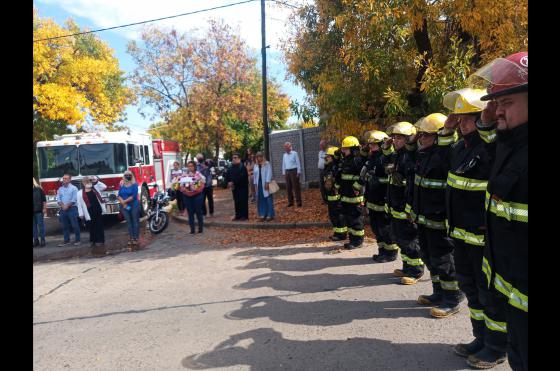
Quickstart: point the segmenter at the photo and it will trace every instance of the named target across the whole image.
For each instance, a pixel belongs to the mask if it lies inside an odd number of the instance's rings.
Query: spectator
[[[118,200],[120,204],[120,210],[127,222],[129,235],[128,246],[130,250],[136,250],[138,246],[139,230],[139,214],[138,187],[134,175],[131,171],[127,170],[124,174],[118,194]]]
[[[209,216],[213,218],[214,211],[213,188],[213,170],[214,164],[212,160],[208,159],[205,162],[205,164],[209,170],[209,176],[206,180],[205,194],[205,198],[208,202]],[[203,215],[206,216],[206,213]]]
[[[89,177],[85,176],[82,180],[83,188],[77,192],[77,204],[79,216],[81,218],[85,221],[90,233],[90,241],[91,247],[96,247],[96,243],[101,247],[101,251],[97,253],[104,253],[105,251],[104,247],[105,241],[103,222],[102,214],[106,213],[105,203],[100,194],[99,189],[106,189],[106,185],[99,181],[94,185]]]
[[[203,211],[202,209],[204,198],[205,177],[200,172],[196,170],[196,163],[193,161],[189,161],[187,165],[188,171],[186,175],[180,181],[180,189],[183,194],[184,199],[184,203],[188,212],[188,216],[190,228],[190,234],[195,234],[195,222],[194,220],[195,214],[198,222],[198,233],[203,233]]]
[[[46,243],[45,242],[45,237],[44,216],[46,213],[46,197],[44,192],[40,186],[33,177],[33,247],[39,246],[44,247]]]
[[[249,190],[250,202],[252,203],[256,202],[256,195],[255,188],[253,184],[253,169],[255,165],[255,155],[251,153],[253,152],[251,148],[247,148],[243,162],[247,170],[248,175],[249,179]]]
[[[173,164],[173,167],[170,172],[169,184],[170,184],[173,191],[174,196],[176,200],[178,209],[180,215],[184,216],[186,213],[185,207],[183,202],[183,198],[179,190],[179,180],[183,175],[183,170],[181,169],[181,165],[179,161],[175,161]]]
[[[269,184],[272,180],[272,168],[269,162],[266,160],[261,152],[257,152],[256,156],[257,162],[254,168],[254,177],[253,182],[256,188],[258,196],[257,206],[260,219],[260,221],[270,221],[274,219],[275,215],[273,199],[273,195],[269,191]]]
[[[327,202],[324,181],[325,156],[326,154],[326,142],[325,140],[321,140],[319,144],[320,150],[318,154],[318,167],[320,176],[319,178],[321,197],[322,195],[323,203],[326,204]]]
[[[75,240],[74,245],[76,246],[80,245],[80,229],[78,221],[78,210],[76,205],[78,188],[71,184],[71,174],[64,174],[62,179],[63,185],[57,190],[57,202],[60,207],[59,216],[59,220],[62,225],[64,240],[61,244],[57,245],[60,247],[70,245],[70,226],[75,234]]]
[[[231,220],[248,220],[248,175],[246,167],[242,163],[238,153],[234,153],[232,157],[232,164],[226,172],[226,181],[229,187],[232,191],[235,207],[235,215]]]
[[[285,142],[284,147],[286,152],[283,156],[282,167],[282,173],[285,177],[288,197],[288,207],[293,206],[293,191],[294,189],[298,208],[302,206],[300,183],[301,166],[297,152],[292,150],[292,146],[290,142]]]
[[[214,212],[213,201],[212,176],[211,169],[206,163],[203,155],[199,153],[197,156],[197,171],[205,177],[205,185],[202,194],[203,194],[202,209],[203,215],[207,217],[208,211],[206,205],[206,199],[208,199],[208,208],[210,212],[210,216],[212,216]]]

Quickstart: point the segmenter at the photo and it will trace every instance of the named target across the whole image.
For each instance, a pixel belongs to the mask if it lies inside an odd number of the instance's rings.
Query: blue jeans
[[[195,196],[188,196],[184,195],[184,203],[188,213],[189,224],[190,226],[191,232],[194,232],[195,226],[194,218],[196,214],[196,216],[198,223],[199,230],[202,231],[203,227],[203,210],[202,208],[204,200],[204,193],[201,193]]]
[[[59,221],[61,222],[63,230],[64,239],[65,243],[70,241],[70,227],[72,228],[75,234],[75,242],[80,242],[80,229],[78,221],[78,210],[76,206],[74,206],[65,211],[60,210],[59,217]]]
[[[38,212],[33,214],[33,239],[36,240],[40,237],[42,241],[43,240],[45,239],[44,217],[42,212]]]
[[[139,204],[134,205],[130,205],[132,209],[127,210],[120,205],[120,210],[127,222],[129,236],[134,239],[138,239],[139,235]]]
[[[258,196],[257,205],[258,213],[260,217],[267,217],[274,218],[275,216],[274,206],[273,199],[273,195],[269,193],[269,197],[264,197],[263,187],[259,186],[258,189]]]

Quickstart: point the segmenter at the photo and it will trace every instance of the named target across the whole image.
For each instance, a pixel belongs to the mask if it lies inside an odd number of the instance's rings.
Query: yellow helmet
[[[486,90],[480,89],[465,88],[463,89],[457,90],[446,94],[443,99],[443,105],[455,114],[465,114],[481,112],[485,108],[487,103],[480,100],[482,96],[486,95]]]
[[[388,136],[385,132],[376,130],[371,130],[373,131],[370,131],[368,136],[366,139],[368,143],[379,143],[383,141],[388,138]]]
[[[416,134],[416,129],[411,123],[404,121],[403,122],[399,122],[393,125],[392,128],[391,133],[392,135],[397,134],[404,135],[408,136]]]
[[[341,147],[345,148],[356,147],[360,146],[360,142],[359,141],[356,137],[352,136],[348,136],[344,138],[342,142]]]
[[[418,132],[436,133],[443,127],[446,120],[447,120],[447,116],[440,113],[433,113],[419,120],[415,125]]]
[[[334,157],[335,156],[335,152],[340,148],[333,146],[332,146],[328,148],[326,152],[326,155],[329,155]]]

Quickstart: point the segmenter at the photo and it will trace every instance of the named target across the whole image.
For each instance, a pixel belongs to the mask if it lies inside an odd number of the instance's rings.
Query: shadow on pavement
[[[312,293],[337,290],[343,288],[349,288],[377,286],[394,284],[398,282],[397,278],[388,273],[372,274],[367,275],[349,274],[332,274],[328,273],[318,274],[311,274],[303,276],[291,276],[287,274],[278,272],[272,272],[252,277],[248,282],[233,286],[234,289],[245,290],[268,287],[278,291],[290,291],[304,293]]]
[[[260,269],[267,268],[273,271],[302,271],[300,272],[320,270],[327,268],[336,267],[372,264],[371,257],[339,258],[325,258],[327,257],[319,259],[285,260],[281,259],[261,259],[251,262],[245,266],[237,268],[242,270],[251,269]]]
[[[465,360],[453,354],[451,345],[438,343],[416,344],[417,343],[401,344],[379,339],[361,338],[350,338],[346,340],[312,340],[306,341],[285,339],[281,333],[269,328],[260,328],[231,336],[209,352],[191,355],[184,358],[181,363],[186,369],[207,369],[248,365],[251,371],[279,370],[300,370],[313,371],[336,370],[391,370],[414,371],[424,370],[437,371],[464,370],[467,366]]]
[[[418,305],[415,300],[398,300],[378,302],[373,301],[325,300],[310,302],[300,302],[288,301],[278,297],[265,297],[245,301],[240,309],[228,313],[224,316],[229,319],[238,320],[262,318],[267,318],[275,322],[312,326],[332,326],[350,323],[355,320],[361,320],[377,318],[390,318],[417,317],[430,318],[428,307]]]
[[[306,253],[313,253],[322,252],[325,254],[329,254],[336,248],[341,246],[338,244],[331,244],[327,245],[322,245],[306,247],[275,248],[271,248],[261,247],[254,249],[238,252],[231,257],[249,257],[274,256],[286,256],[299,254]]]

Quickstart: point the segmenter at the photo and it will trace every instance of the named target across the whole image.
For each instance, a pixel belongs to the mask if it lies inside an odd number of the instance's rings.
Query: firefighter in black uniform
[[[364,200],[363,193],[363,181],[360,175],[364,162],[360,152],[360,144],[358,139],[352,136],[348,136],[342,141],[341,150],[343,157],[339,166],[340,170],[340,190],[342,210],[348,230],[349,242],[344,244],[344,249],[355,249],[362,246],[364,237],[364,227],[363,204]]]
[[[469,359],[469,364],[477,368],[491,368],[505,360],[507,341],[504,305],[496,293],[489,291],[482,270],[483,247],[485,243],[484,229],[484,211],[485,193],[495,149],[493,145],[487,146],[477,131],[476,122],[485,106],[480,99],[487,92],[482,89],[466,88],[446,94],[443,104],[453,112],[445,124],[444,128],[439,134],[438,142],[455,142],[457,135],[455,127],[459,127],[462,138],[452,145],[449,156],[449,171],[447,180],[446,197],[448,228],[448,234],[455,242],[454,259],[457,279],[460,287],[467,297],[474,338],[470,343],[456,345],[454,349],[457,354],[464,357],[475,355]]]
[[[483,139],[488,142],[496,141],[496,151],[487,187],[485,200],[486,236],[482,266],[489,288],[500,295],[505,304],[508,344],[508,361],[514,371],[528,370],[528,52],[520,52],[504,58],[498,58],[476,72],[472,80],[478,79],[486,82],[488,95],[482,97],[481,100],[491,100],[483,111],[481,120],[477,122],[477,127]],[[468,361],[477,360],[474,355],[469,357]]]
[[[412,222],[407,214],[411,200],[411,182],[413,185],[416,145],[408,143],[408,139],[416,133],[414,126],[408,122],[398,122],[391,127],[391,138],[386,141],[382,147],[386,165],[385,169],[388,176],[387,194],[386,199],[387,204],[386,211],[390,216],[392,233],[401,251],[401,256],[403,263],[403,269],[395,269],[394,275],[401,278],[401,283],[405,285],[415,284],[422,276],[424,272],[424,264],[420,256],[420,248],[418,244],[417,226]]]
[[[378,254],[374,254],[372,258],[375,261],[380,263],[389,262],[396,260],[398,253],[398,246],[394,241],[391,229],[390,220],[385,210],[386,197],[388,178],[386,174],[383,161],[385,157],[382,155],[380,146],[382,142],[389,138],[385,132],[374,130],[369,132],[367,140],[370,152],[365,165],[366,169],[365,182],[366,180],[366,189],[365,194],[370,224],[372,231],[375,235],[378,247]]]
[[[329,238],[333,241],[339,241],[346,240],[347,236],[347,229],[344,218],[341,212],[340,194],[339,191],[340,186],[338,178],[339,177],[338,164],[340,157],[340,152],[337,147],[329,147],[326,152],[325,158],[324,179],[325,188],[327,200],[329,218],[333,227],[333,235]]]
[[[454,242],[447,236],[445,220],[446,220],[445,192],[448,168],[449,143],[437,143],[437,133],[443,126],[447,117],[440,113],[433,113],[419,120],[416,125],[419,148],[416,154],[416,161],[412,203],[410,215],[412,219],[418,226],[418,235],[422,258],[431,274],[433,294],[429,295],[420,295],[417,302],[428,305],[437,305],[429,311],[435,318],[444,318],[456,313],[460,310],[459,304],[464,297],[455,278],[455,271],[453,259]]]

